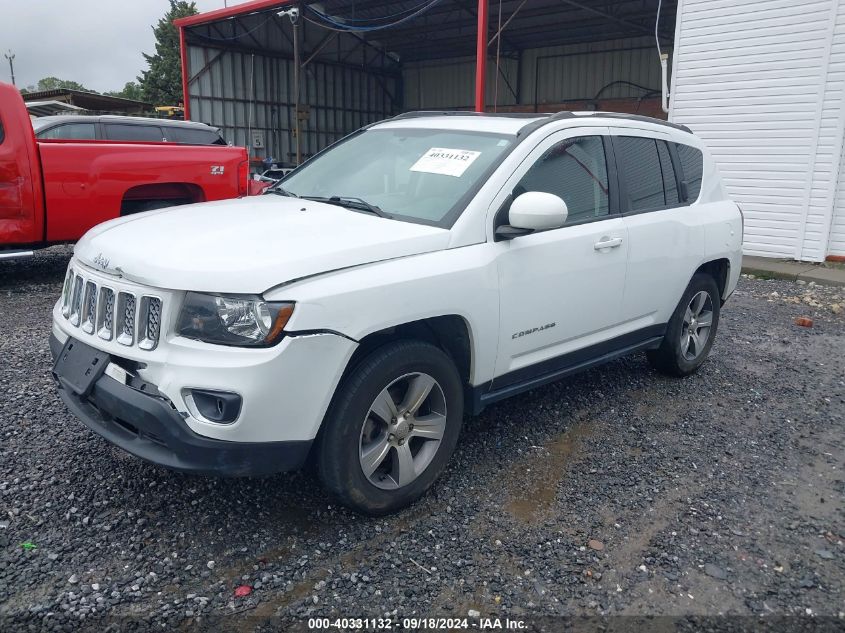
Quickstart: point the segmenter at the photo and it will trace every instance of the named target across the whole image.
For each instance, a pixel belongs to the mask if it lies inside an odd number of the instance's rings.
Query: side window
[[[566,202],[569,213],[566,225],[590,219],[608,215],[609,211],[608,180],[607,167],[603,142],[601,136],[584,136],[568,139],[555,145],[540,158],[521,179],[514,191],[514,197],[529,190],[550,193],[558,196]]]
[[[687,183],[688,201],[691,203],[696,201],[699,195],[701,188],[703,165],[703,156],[701,151],[693,147],[681,144],[676,144],[676,149],[680,159],[683,176],[683,180]]]
[[[48,129],[37,135],[41,139],[62,139],[93,140],[96,138],[95,123],[88,123],[82,122],[80,123],[68,123],[59,125]]]
[[[662,175],[666,205],[670,207],[680,204],[677,179],[668,146],[665,141],[657,140],[657,145],[660,164]]]
[[[614,145],[617,161],[624,175],[627,193],[629,210],[634,212],[660,209],[665,207],[664,186],[660,160],[656,140],[648,138],[619,136],[614,138]]]
[[[133,124],[120,124],[108,123],[104,125],[106,138],[110,140],[127,141],[162,142],[164,137],[161,129],[157,126]]]

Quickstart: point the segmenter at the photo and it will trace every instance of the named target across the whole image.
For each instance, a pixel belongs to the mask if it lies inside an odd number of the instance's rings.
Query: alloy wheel
[[[685,311],[680,339],[682,356],[689,361],[695,360],[704,350],[710,337],[713,319],[713,306],[712,299],[709,293],[705,291],[699,291],[692,297]]]
[[[423,473],[437,453],[446,430],[447,416],[445,396],[442,387],[432,376],[421,372],[414,372],[399,377],[386,386],[374,400],[363,422],[360,436],[359,459],[363,473],[371,483],[381,489],[392,490],[409,485]]]

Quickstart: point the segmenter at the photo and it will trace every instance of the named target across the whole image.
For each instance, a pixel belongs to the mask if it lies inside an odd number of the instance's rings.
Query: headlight
[[[185,337],[222,345],[265,347],[276,343],[283,337],[283,330],[293,312],[294,303],[285,302],[267,302],[259,298],[229,297],[188,292],[185,297],[178,324],[178,334]]]

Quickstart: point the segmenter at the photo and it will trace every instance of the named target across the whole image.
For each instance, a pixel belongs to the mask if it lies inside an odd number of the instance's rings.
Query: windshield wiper
[[[279,186],[271,186],[264,191],[264,194],[271,193],[288,197],[300,198],[298,195],[283,188]]]
[[[329,197],[303,196],[304,199],[312,200],[325,203],[338,205],[357,210],[368,212],[374,215],[385,218],[391,218],[391,216],[378,207],[369,203],[365,200],[361,198],[349,196],[334,196]]]

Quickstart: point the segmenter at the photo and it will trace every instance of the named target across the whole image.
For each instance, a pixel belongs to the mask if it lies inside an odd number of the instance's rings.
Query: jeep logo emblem
[[[102,253],[100,253],[93,259],[93,263],[98,266],[105,270],[108,268],[110,261],[108,258],[104,257]]]

